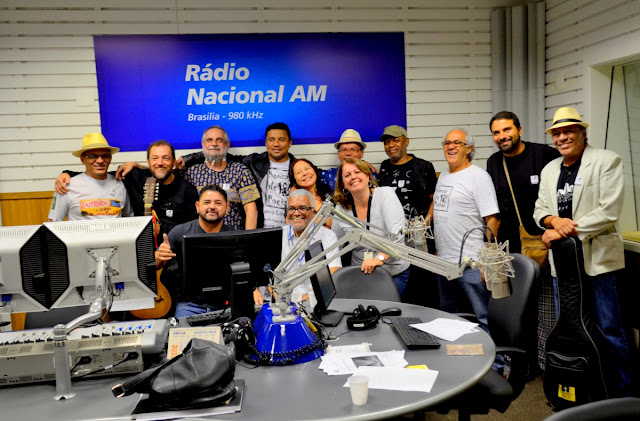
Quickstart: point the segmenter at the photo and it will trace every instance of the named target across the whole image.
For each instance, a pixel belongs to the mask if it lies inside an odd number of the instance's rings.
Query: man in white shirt
[[[111,147],[101,133],[89,133],[83,137],[82,148],[72,153],[87,167],[85,172],[71,179],[68,188],[68,193],[64,195],[55,193],[48,216],[49,221],[62,221],[66,216],[69,220],[96,219],[129,216],[133,216],[133,212],[127,197],[127,193],[123,183],[115,179],[115,177],[107,173],[112,158],[112,154],[118,152],[119,148]]]
[[[310,223],[316,213],[314,206],[315,201],[313,195],[308,191],[304,189],[299,189],[292,192],[289,196],[288,201],[286,221],[288,225],[284,225],[282,233],[282,259],[286,256],[298,240],[298,238]],[[338,240],[336,236],[331,230],[324,227],[320,227],[310,243],[321,241],[325,251]],[[312,289],[311,281],[307,279],[293,289],[293,294],[301,294],[303,300],[307,300]],[[334,258],[338,251],[337,249],[327,255],[328,264],[331,274],[332,274],[343,266],[339,257]],[[305,263],[305,256],[303,251],[291,268],[292,269]]]
[[[442,172],[437,182],[432,204],[429,213],[433,214],[435,243],[438,256],[458,265],[463,238],[468,231],[474,228],[486,226],[497,236],[499,225],[499,210],[494,185],[488,173],[483,169],[471,163],[474,153],[474,139],[466,129],[454,129],[449,132],[442,143],[449,168]],[[487,310],[490,294],[481,277],[480,270],[467,268],[460,278],[449,280],[438,274],[441,309],[452,313],[461,312],[470,304],[479,321],[482,328],[487,331]],[[462,255],[477,260],[477,251],[485,242],[484,229],[471,231],[465,240]]]

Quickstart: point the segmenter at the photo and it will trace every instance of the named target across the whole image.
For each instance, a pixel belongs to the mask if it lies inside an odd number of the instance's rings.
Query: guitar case
[[[553,258],[557,274],[559,301],[559,316],[546,341],[546,366],[543,381],[544,394],[554,409],[563,409],[594,401],[607,399],[609,395],[606,374],[613,372],[606,361],[611,361],[606,354],[608,346],[605,336],[596,323],[593,311],[593,293],[585,277],[582,244],[573,237],[552,242]]]

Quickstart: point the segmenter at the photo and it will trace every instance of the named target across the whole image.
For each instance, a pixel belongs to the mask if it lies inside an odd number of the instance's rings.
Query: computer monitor
[[[343,313],[338,311],[328,310],[328,306],[336,295],[336,291],[330,270],[327,264],[314,274],[310,278],[314,293],[317,302],[313,310],[314,315],[323,325],[330,326],[337,326],[343,317]],[[306,262],[320,254],[324,251],[321,240],[309,245],[305,253]]]
[[[96,275],[100,276],[97,259],[102,257],[107,261],[106,276],[112,290],[113,304],[110,310],[126,310],[153,307],[153,298],[157,296],[156,274],[154,254],[154,231],[151,217],[130,217],[56,222],[45,222],[43,226],[50,260],[53,265],[51,269],[51,288],[56,299],[50,308],[57,308],[84,305],[92,302],[96,297]]]
[[[48,260],[46,256],[47,247],[43,241],[41,225],[23,226],[0,227],[0,291],[1,297],[0,312],[23,312],[46,311],[52,303],[52,299],[49,286],[49,277]]]
[[[254,317],[253,292],[254,286],[265,286],[269,284],[271,271],[277,267],[281,259],[282,237],[282,228],[261,228],[261,229],[185,235],[183,245],[183,274],[181,292],[188,296],[202,297],[211,307],[222,309],[231,306],[232,315]]]

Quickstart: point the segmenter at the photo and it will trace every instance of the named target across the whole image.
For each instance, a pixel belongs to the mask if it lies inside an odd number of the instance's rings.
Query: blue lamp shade
[[[294,364],[304,363],[321,357],[323,353],[322,340],[313,333],[301,317],[297,316],[295,320],[290,322],[274,323],[272,310],[268,304],[264,304],[254,323],[254,331],[256,335],[256,348],[264,355],[269,355],[271,361],[274,365],[283,364],[288,364],[292,359]],[[292,304],[292,311],[297,310]]]

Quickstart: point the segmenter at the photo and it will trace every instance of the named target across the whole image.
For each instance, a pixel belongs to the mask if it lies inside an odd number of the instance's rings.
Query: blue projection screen
[[[340,33],[336,34],[282,34],[119,36],[96,36],[94,39],[102,132],[111,144],[120,147],[122,151],[143,151],[152,140],[167,139],[178,149],[200,148],[201,133],[209,126],[219,124],[228,131],[233,147],[264,145],[264,131],[267,125],[280,121],[288,123],[295,144],[334,143],[345,128],[353,128],[359,131],[365,141],[377,141],[385,126],[395,124],[406,126],[406,101],[403,33]]]

